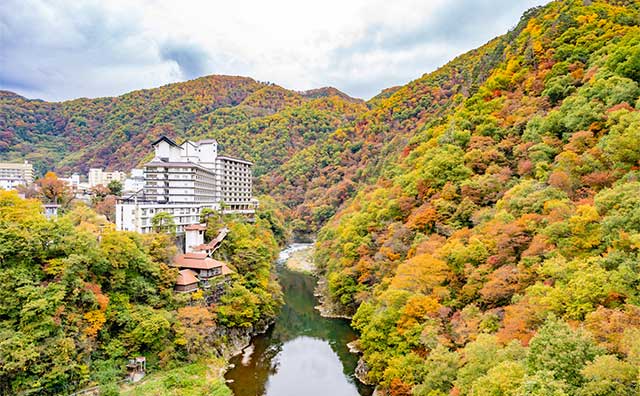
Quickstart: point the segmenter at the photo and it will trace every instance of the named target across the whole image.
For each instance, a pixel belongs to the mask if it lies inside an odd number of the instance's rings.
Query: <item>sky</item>
[[[137,89],[150,88],[212,74],[238,75],[275,83],[289,89],[304,90],[331,85],[352,96],[368,99],[388,87],[404,84],[443,65],[456,56],[479,46],[514,27],[523,12],[532,7],[544,4],[546,0],[325,0],[319,1],[289,0],[252,1],[246,0],[210,1],[128,0],[1,0],[0,5],[0,89],[12,91],[27,97],[55,101],[84,97],[116,96]]]

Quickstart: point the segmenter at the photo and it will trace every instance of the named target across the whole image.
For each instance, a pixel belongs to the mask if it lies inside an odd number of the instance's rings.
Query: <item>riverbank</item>
[[[120,395],[125,396],[161,396],[165,395],[196,396],[204,395],[213,396],[232,396],[233,394],[230,388],[225,384],[225,380],[223,374],[226,369],[226,362],[222,359],[211,359],[189,364],[174,369],[153,373],[148,375],[139,383],[123,386],[120,390]]]
[[[332,302],[329,296],[327,281],[324,277],[320,277],[317,282],[314,292],[314,295],[317,299],[319,303],[315,308],[319,312],[322,317],[329,318],[337,318],[351,320],[352,316],[344,312],[342,307]]]
[[[167,370],[162,370],[149,374],[138,383],[122,385],[119,390],[119,394],[126,396],[164,395],[211,396],[233,396],[231,389],[227,386],[224,374],[233,367],[229,362],[232,358],[243,353],[251,344],[252,338],[265,333],[275,321],[271,321],[262,323],[253,328],[247,329],[223,329],[216,340],[210,346],[221,357],[208,359]]]
[[[301,248],[298,250],[293,250],[285,262],[285,266],[289,269],[293,271],[301,272],[309,274],[314,274],[316,269],[313,258],[315,253],[315,247],[310,243],[307,247]]]
[[[278,264],[292,271],[314,275],[316,270],[313,258],[314,257],[315,249],[314,244],[310,243],[295,243],[281,251],[278,260]]]
[[[283,289],[285,302],[274,325],[264,334],[253,338],[250,345],[239,355],[231,359],[231,365],[225,376],[228,381],[227,386],[233,391],[235,396],[249,396],[262,395],[273,396],[288,395],[323,396],[334,394],[353,396],[370,396],[374,389],[360,383],[355,376],[355,371],[358,361],[358,355],[351,353],[347,345],[355,341],[357,336],[345,320],[324,319],[315,308],[318,302],[313,296],[317,278],[301,271],[292,270],[286,263],[295,251],[307,248],[297,245],[291,249],[285,249],[278,263],[278,278]],[[323,372],[318,374],[317,367],[323,367]]]
[[[350,320],[351,316],[343,312],[342,307],[332,303],[329,297],[326,279],[317,273],[314,261],[315,247],[312,243],[294,243],[286,249],[281,252],[278,262],[289,270],[306,274],[314,275],[318,280],[313,294],[317,298],[318,303],[314,308],[319,312],[322,317],[327,318],[346,319]]]

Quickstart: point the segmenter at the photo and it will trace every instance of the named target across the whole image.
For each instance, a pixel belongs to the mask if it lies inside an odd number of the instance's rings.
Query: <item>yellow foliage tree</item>
[[[435,258],[428,254],[419,254],[399,265],[396,274],[392,280],[391,286],[398,289],[402,289],[427,295],[431,294],[435,289],[452,274],[445,262]]]
[[[97,334],[102,328],[106,320],[105,314],[100,310],[94,310],[86,313],[84,315],[85,320],[87,320],[88,324],[84,331],[88,337],[94,338]]]

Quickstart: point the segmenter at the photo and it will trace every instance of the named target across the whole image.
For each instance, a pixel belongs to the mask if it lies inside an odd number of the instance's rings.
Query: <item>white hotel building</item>
[[[178,232],[183,232],[185,226],[199,223],[202,209],[209,208],[226,213],[238,213],[253,214],[258,202],[252,198],[252,162],[219,155],[217,143],[213,138],[196,142],[186,141],[179,145],[167,137],[162,137],[152,144],[155,150],[155,157],[144,166],[144,187],[141,192],[119,200],[116,206],[116,226],[118,230],[127,230],[148,233],[152,230],[151,220],[158,212],[167,212],[173,216]]]
[[[10,190],[15,188],[20,185],[30,185],[33,181],[34,174],[32,165],[26,161],[23,163],[0,163],[0,189]]]

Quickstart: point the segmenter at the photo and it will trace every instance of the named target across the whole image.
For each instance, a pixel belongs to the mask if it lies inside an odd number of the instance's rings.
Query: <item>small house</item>
[[[53,217],[57,217],[59,209],[62,206],[58,204],[48,203],[43,205],[44,209],[44,213],[46,218],[49,219]]]
[[[220,277],[220,281],[226,281],[228,277],[233,271],[228,267],[226,263],[211,258],[205,253],[201,252],[199,253],[187,253],[176,256],[173,263],[174,266],[181,270],[190,270],[193,274],[200,282],[200,286],[207,289],[211,286],[210,280],[213,278]]]
[[[194,292],[198,290],[199,279],[198,279],[193,271],[189,269],[179,270],[179,274],[176,281],[175,288],[175,292],[181,292],[185,293],[190,292]]]

